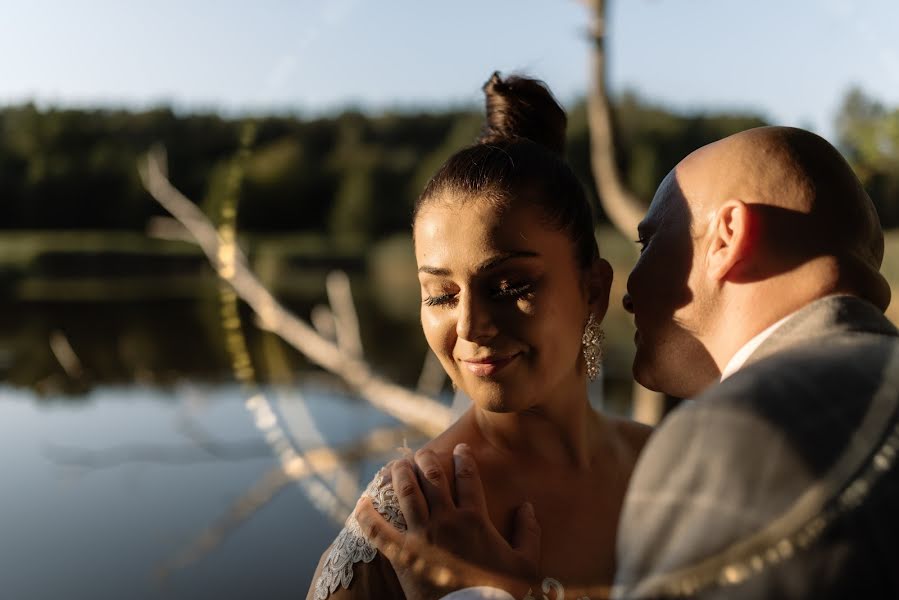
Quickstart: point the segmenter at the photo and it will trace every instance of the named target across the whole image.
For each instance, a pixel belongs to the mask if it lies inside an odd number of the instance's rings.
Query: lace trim
[[[324,563],[321,574],[315,585],[314,600],[324,600],[340,586],[347,590],[353,578],[353,565],[358,562],[370,563],[376,557],[377,551],[365,538],[355,517],[352,513],[347,519],[343,528],[336,539]],[[385,482],[384,471],[380,471],[362,494],[371,498],[374,507],[388,522],[401,531],[406,531],[406,523],[402,514],[391,482]]]

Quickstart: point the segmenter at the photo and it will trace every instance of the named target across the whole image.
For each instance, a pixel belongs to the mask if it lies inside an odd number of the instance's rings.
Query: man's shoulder
[[[863,404],[885,386],[893,384],[893,374],[899,365],[899,337],[865,332],[846,332],[789,347],[748,365],[721,383],[711,387],[695,399],[710,411],[743,411],[790,405],[790,413],[826,408],[832,405]]]
[[[877,452],[899,415],[899,343],[894,336],[853,333],[814,344],[799,345],[752,364],[693,401],[689,401],[672,413],[650,440],[634,474],[624,510],[619,551],[625,578],[641,573],[671,573],[702,562],[704,558],[734,554],[744,545],[755,544],[760,532],[777,536],[796,530],[841,494],[860,471],[877,459]]]
[[[788,442],[785,450],[795,455],[810,477],[818,477],[833,466],[850,446],[874,448],[878,433],[866,433],[866,427],[875,419],[883,425],[895,418],[899,401],[899,337],[853,332],[784,350],[746,367],[700,396],[674,421],[691,421],[673,429],[685,434],[688,429],[710,428],[722,431],[716,440],[720,452],[743,448],[748,444]],[[735,465],[733,475],[740,476],[740,465]]]

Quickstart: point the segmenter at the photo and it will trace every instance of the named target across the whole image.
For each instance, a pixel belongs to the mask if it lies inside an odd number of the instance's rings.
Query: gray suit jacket
[[[851,296],[834,296],[817,301],[800,310],[759,347],[739,372],[674,412],[650,439],[632,477],[619,528],[616,594],[623,598],[697,597],[706,598],[899,598],[899,333],[876,307]]]

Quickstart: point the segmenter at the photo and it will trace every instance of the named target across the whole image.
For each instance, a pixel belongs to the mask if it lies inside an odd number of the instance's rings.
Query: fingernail
[[[455,455],[467,455],[470,451],[470,447],[465,443],[460,443],[454,446],[453,453]]]
[[[465,467],[465,463],[468,458],[470,458],[470,449],[467,444],[461,443],[455,446],[453,450],[453,458],[454,468],[457,473],[461,471]]]
[[[530,517],[535,517],[534,509],[533,505],[527,500],[522,506],[522,511],[525,516]]]

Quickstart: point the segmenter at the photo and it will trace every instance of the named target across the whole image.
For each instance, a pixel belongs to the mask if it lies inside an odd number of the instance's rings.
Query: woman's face
[[[525,201],[499,209],[484,201],[442,202],[438,199],[419,211],[414,229],[416,254],[422,298],[421,321],[427,341],[456,385],[465,391],[479,407],[496,412],[521,411],[561,394],[584,393],[584,367],[581,352],[581,338],[590,308],[600,320],[607,306],[611,272],[604,260],[588,274],[577,268],[572,243],[564,232],[555,231],[542,224],[540,209]]]

